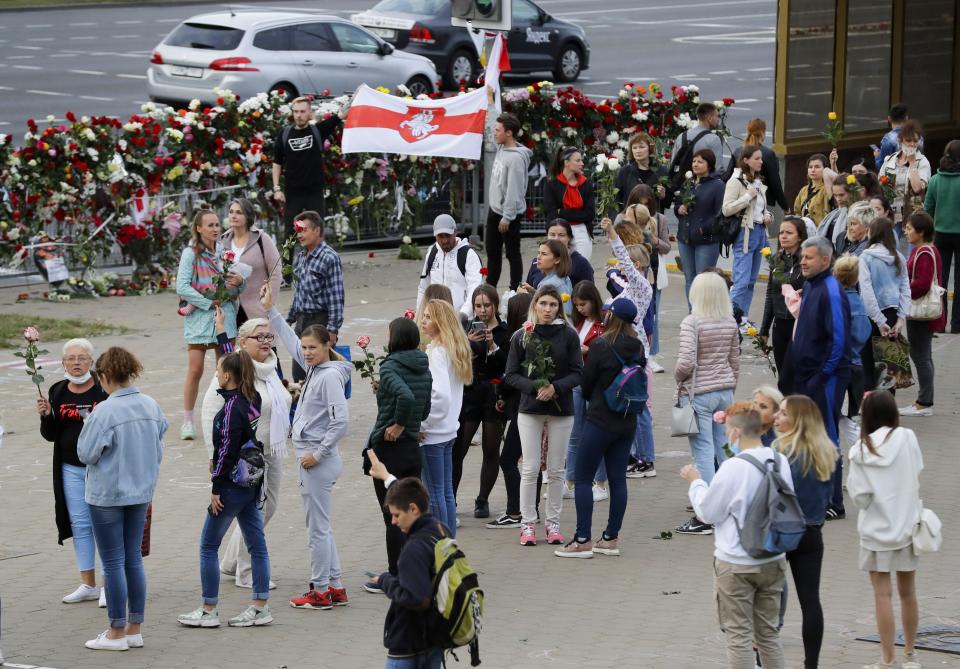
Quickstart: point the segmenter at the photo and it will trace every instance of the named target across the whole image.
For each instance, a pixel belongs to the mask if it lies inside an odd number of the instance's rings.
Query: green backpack
[[[447,536],[441,528],[442,536],[434,543],[433,600],[435,608],[432,634],[445,649],[469,646],[471,657],[471,667],[480,665],[478,639],[482,626],[484,594],[479,587],[477,575],[454,539]]]

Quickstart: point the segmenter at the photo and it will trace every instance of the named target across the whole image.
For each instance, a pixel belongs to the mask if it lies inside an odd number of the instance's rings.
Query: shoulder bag
[[[694,399],[694,392],[697,370],[699,338],[699,327],[695,324],[695,354],[693,368],[693,372],[688,385],[688,393],[689,403],[685,406],[681,406],[680,398],[682,383],[678,384],[678,395],[676,404],[672,407],[671,424],[671,437],[686,437],[699,434],[699,428],[696,413],[693,405]]]
[[[922,321],[932,321],[940,318],[943,311],[943,303],[942,299],[945,289],[939,285],[938,276],[938,270],[935,253],[928,248],[926,249],[933,261],[933,274],[930,288],[924,296],[911,300],[907,320]],[[924,252],[922,248],[917,254],[911,275],[911,283],[914,278],[920,254]]]
[[[942,543],[942,523],[936,514],[928,508],[923,508],[917,523],[914,528],[912,535],[912,544],[914,555],[919,555],[938,552]]]

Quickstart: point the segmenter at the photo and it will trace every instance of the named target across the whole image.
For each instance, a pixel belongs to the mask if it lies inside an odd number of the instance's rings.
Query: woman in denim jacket
[[[126,650],[130,647],[143,647],[141,628],[145,609],[146,585],[141,549],[147,506],[153,496],[162,457],[162,438],[168,427],[168,423],[157,403],[130,384],[143,372],[142,365],[129,351],[112,346],[98,358],[95,368],[102,386],[111,396],[95,407],[86,420],[78,440],[77,451],[79,459],[87,466],[85,500],[89,506],[96,541],[105,573],[106,598],[110,628],[94,639],[86,642],[86,647],[96,650]]]

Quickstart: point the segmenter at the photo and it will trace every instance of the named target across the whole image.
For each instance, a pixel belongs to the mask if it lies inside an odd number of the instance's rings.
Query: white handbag
[[[943,312],[943,303],[942,299],[945,289],[939,285],[936,256],[932,250],[926,249],[933,261],[934,267],[933,276],[930,288],[924,296],[911,300],[907,320],[922,321],[931,321],[939,319]],[[917,254],[911,275],[911,283],[914,278],[920,254],[924,252],[922,248]]]
[[[671,418],[671,437],[686,437],[699,434],[700,431],[694,406],[694,391],[696,379],[698,343],[698,327],[695,326],[695,355],[693,367],[693,372],[688,385],[688,393],[689,403],[682,407],[680,403],[680,385],[678,385],[678,397],[676,405],[672,407]]]
[[[923,508],[921,512],[920,517],[913,531],[912,540],[914,554],[918,556],[925,554],[938,552],[942,543],[942,524],[938,516],[931,510],[927,508]]]

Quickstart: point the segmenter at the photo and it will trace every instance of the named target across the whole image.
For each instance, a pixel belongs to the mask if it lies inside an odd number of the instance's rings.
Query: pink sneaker
[[[560,526],[558,522],[548,522],[546,523],[547,539],[547,544],[560,545],[565,542],[564,538],[560,531]]]
[[[521,526],[520,541],[521,546],[536,546],[537,541],[536,538],[535,523],[525,523]]]

